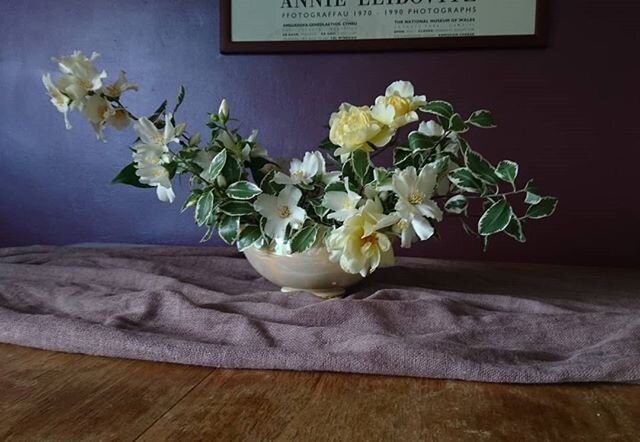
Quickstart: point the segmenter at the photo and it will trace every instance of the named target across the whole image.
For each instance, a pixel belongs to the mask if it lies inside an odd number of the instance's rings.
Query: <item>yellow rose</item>
[[[392,245],[388,236],[380,231],[396,222],[396,218],[385,216],[383,209],[379,201],[369,200],[356,213],[346,219],[341,227],[333,231],[327,241],[327,247],[329,251],[331,261],[339,264],[344,271],[353,274],[360,273],[363,277],[374,271],[380,266],[393,265],[394,257]]]
[[[394,131],[377,120],[373,118],[370,108],[366,106],[357,107],[347,103],[343,103],[340,107],[338,112],[332,114],[329,122],[330,128],[330,132],[329,137],[331,142],[339,146],[335,153],[336,155],[349,156],[353,151],[358,150],[372,151],[373,150],[369,143],[377,147],[381,147],[387,144],[394,135]]]
[[[426,96],[414,96],[414,87],[410,82],[404,81],[396,81],[387,88],[385,95],[377,98],[371,112],[374,118],[384,124],[394,129],[396,129],[416,121],[419,119],[416,110],[426,104]]]

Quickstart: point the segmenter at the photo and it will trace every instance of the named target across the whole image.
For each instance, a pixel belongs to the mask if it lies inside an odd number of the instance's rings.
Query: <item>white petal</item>
[[[416,217],[411,221],[411,225],[420,239],[423,240],[429,239],[434,233],[434,229],[430,223],[425,219],[421,217]]]
[[[254,203],[254,207],[260,214],[268,219],[274,218],[279,216],[277,212],[278,206],[278,200],[275,196],[263,193],[259,195]]]
[[[293,207],[297,205],[302,195],[301,191],[297,188],[288,184],[280,193],[278,196],[278,204],[289,207]]]
[[[347,193],[340,191],[331,191],[326,193],[324,197],[322,202],[323,206],[332,210],[337,211],[345,208],[345,203],[351,204]]]
[[[443,214],[442,210],[440,209],[434,201],[430,200],[416,206],[420,213],[426,217],[436,219],[434,220],[440,221],[442,220]]]
[[[391,96],[395,95],[406,98],[414,97],[414,88],[411,82],[405,81],[396,81],[389,85],[386,91],[386,96]]]
[[[170,187],[165,187],[159,184],[156,188],[157,196],[160,201],[165,202],[173,203],[175,199],[175,194],[172,188]]]
[[[281,172],[277,172],[274,176],[273,181],[278,184],[286,184],[284,185],[291,184],[296,184],[292,177],[286,175]]]
[[[420,191],[425,194],[427,198],[431,196],[435,189],[437,179],[437,175],[431,167],[425,166],[421,171],[419,176],[417,179],[417,186]]]

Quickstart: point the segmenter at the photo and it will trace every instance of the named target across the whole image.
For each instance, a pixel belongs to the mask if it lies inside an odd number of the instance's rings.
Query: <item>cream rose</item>
[[[330,133],[329,137],[331,142],[339,147],[334,154],[347,157],[354,151],[359,150],[372,151],[373,149],[370,144],[379,147],[386,145],[394,135],[395,131],[373,118],[370,108],[366,106],[358,107],[344,102],[340,107],[338,112],[332,114],[329,121],[330,129]]]
[[[380,266],[392,265],[394,261],[393,249],[389,237],[380,231],[398,220],[394,217],[385,216],[381,203],[373,200],[369,200],[356,213],[346,219],[343,225],[332,232],[326,242],[331,261],[339,264],[344,271],[353,274],[360,273],[363,277],[374,271]]]
[[[410,82],[404,81],[396,81],[389,86],[386,91],[385,96],[378,96],[371,111],[374,118],[384,124],[394,129],[396,129],[418,120],[418,116],[415,111],[426,104],[426,97],[423,95],[419,96],[415,96],[414,87]]]

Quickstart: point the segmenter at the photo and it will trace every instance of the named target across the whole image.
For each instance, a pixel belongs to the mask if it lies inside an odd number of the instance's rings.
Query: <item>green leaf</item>
[[[233,183],[241,179],[244,168],[239,161],[232,157],[228,157],[226,163],[223,168],[221,172],[224,177],[228,183]]]
[[[558,203],[558,199],[554,197],[542,197],[539,203],[529,206],[529,207],[525,215],[526,218],[535,219],[539,219],[547,217],[552,215],[555,211]]]
[[[226,150],[222,150],[214,157],[208,169],[207,174],[209,180],[215,180],[221,172],[225,164],[227,159],[227,155]]]
[[[160,117],[165,111],[167,106],[167,100],[164,100],[161,104],[154,112],[149,118],[149,120],[155,124]]]
[[[484,187],[482,183],[475,177],[469,169],[465,167],[461,167],[453,170],[448,174],[449,181],[455,185],[460,189],[464,191],[476,193],[480,193]]]
[[[154,187],[146,184],[140,183],[139,178],[136,174],[136,170],[135,163],[131,163],[126,166],[119,172],[117,176],[112,179],[112,184],[125,184],[133,186],[140,188],[150,188]]]
[[[193,207],[197,204],[197,202],[202,194],[202,190],[200,189],[192,189],[191,193],[183,205],[181,209],[181,213],[187,210],[188,208]]]
[[[380,186],[385,185],[391,182],[392,178],[392,176],[391,172],[387,169],[383,167],[378,167],[374,169],[374,178],[376,182],[377,185]]]
[[[218,231],[219,235],[227,244],[231,245],[237,240],[240,228],[240,218],[235,216],[227,216],[222,218]]]
[[[360,180],[353,168],[352,163],[349,161],[343,164],[342,171],[342,176],[348,178],[350,183],[360,183]]]
[[[261,157],[251,157],[249,161],[249,166],[255,183],[261,183],[264,178],[268,172],[264,169],[266,165],[273,165],[277,167],[277,165],[271,161],[265,158]]]
[[[329,138],[330,137],[326,137],[318,146],[320,149],[329,151],[332,153],[339,147],[331,142]]]
[[[513,216],[513,211],[507,200],[501,199],[490,206],[481,217],[478,223],[478,231],[481,235],[486,236],[503,231],[509,224]]]
[[[262,236],[261,231],[259,226],[255,225],[247,225],[241,231],[237,241],[237,246],[239,251],[242,252],[252,246],[261,239]]]
[[[509,183],[514,184],[517,177],[519,168],[518,164],[512,161],[508,160],[503,160],[496,166],[495,173],[500,179],[504,181]]]
[[[208,226],[207,230],[205,234],[201,239],[200,242],[206,242],[210,240],[215,229],[214,226],[210,226],[212,225]]]
[[[212,213],[213,209],[214,200],[214,196],[212,191],[208,191],[200,196],[196,204],[195,214],[194,214],[196,222],[199,226],[201,226],[207,223]]]
[[[542,201],[542,197],[540,195],[530,192],[526,192],[525,201],[526,204],[533,205],[540,203]]]
[[[435,100],[426,104],[421,110],[428,113],[439,116],[448,120],[449,120],[454,113],[453,108],[451,104],[445,101],[439,100]]]
[[[276,170],[273,170],[267,173],[260,183],[260,187],[264,193],[272,195],[277,195],[285,186],[274,182],[273,183],[273,178],[276,174]]]
[[[344,182],[335,182],[326,186],[325,189],[324,193],[325,193],[333,191],[338,191],[345,192],[345,186]]]
[[[504,233],[522,243],[526,242],[526,238],[524,234],[522,223],[516,216],[513,216],[510,222],[506,228],[505,227]]]
[[[226,194],[231,198],[238,200],[249,200],[253,198],[262,193],[262,191],[256,184],[246,181],[238,181],[231,184],[226,190]]]
[[[231,216],[236,216],[249,215],[255,213],[255,210],[252,203],[245,201],[241,201],[229,200],[223,203],[218,207],[224,213]]]
[[[455,195],[448,200],[445,204],[445,210],[450,213],[457,214],[461,214],[466,212],[468,205],[468,201],[466,197],[462,195]]]
[[[473,150],[469,149],[466,155],[466,165],[476,177],[490,184],[497,184],[498,180],[493,166],[481,155]]]
[[[449,158],[446,156],[444,156],[440,158],[426,165],[426,166],[430,168],[438,175],[442,174],[444,172],[448,169],[449,163]]]
[[[427,151],[433,149],[436,145],[440,137],[431,137],[419,132],[413,132],[408,136],[409,147],[412,151],[425,150]]]
[[[533,182],[533,180],[529,180],[525,186],[526,194],[525,199],[525,203],[530,205],[537,204],[542,200],[542,198],[539,191]]]
[[[185,89],[183,85],[181,85],[178,92],[177,101],[172,113],[175,114],[178,110],[183,102],[185,95]]]
[[[450,117],[449,122],[449,129],[455,132],[464,132],[468,129],[466,124],[462,117],[457,112]]]
[[[317,224],[313,223],[305,227],[295,234],[291,240],[291,249],[293,253],[299,253],[303,252],[307,250],[314,244],[319,228]]]
[[[412,158],[412,154],[411,150],[399,147],[394,149],[393,154],[393,163],[395,167],[399,168],[403,168],[409,165]]]
[[[484,128],[495,128],[496,126],[495,122],[492,115],[490,111],[486,110],[478,110],[471,115],[466,122],[477,127]]]
[[[363,150],[356,150],[352,155],[352,159],[351,159],[354,171],[362,183],[366,183],[365,178],[370,167],[370,163],[369,154]]]

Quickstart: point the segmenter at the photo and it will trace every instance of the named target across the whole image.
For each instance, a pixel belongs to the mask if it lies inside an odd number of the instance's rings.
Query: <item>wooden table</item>
[[[521,441],[640,441],[640,386],[599,384],[579,385],[511,385],[348,374],[219,369],[58,353],[0,344],[0,440],[172,440],[189,441],[202,440],[361,441],[450,441],[514,440]]]

